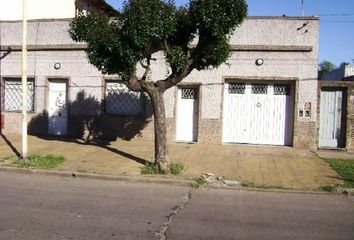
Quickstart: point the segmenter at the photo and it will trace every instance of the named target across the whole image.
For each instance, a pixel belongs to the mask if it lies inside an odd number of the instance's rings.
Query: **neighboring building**
[[[346,80],[353,81],[354,79],[354,64],[350,64],[346,65],[337,69],[325,74],[324,75],[321,80],[338,81],[348,81]]]
[[[317,94],[318,90],[317,69],[319,45],[319,17],[248,17],[241,27],[237,29],[231,38],[233,53],[227,64],[210,71],[194,71],[180,84],[165,93],[169,140],[216,144],[233,143],[283,145],[306,148],[316,147]],[[29,88],[27,105],[30,111],[29,131],[34,134],[68,135],[78,137],[101,137],[130,139],[137,135],[143,138],[153,140],[152,109],[145,94],[131,92],[120,82],[118,77],[103,75],[88,63],[84,50],[86,46],[72,41],[68,34],[69,18],[75,15],[74,8],[71,4],[70,13],[63,11],[62,17],[47,19],[48,15],[29,21]],[[20,92],[21,58],[21,22],[14,19],[7,19],[0,16],[1,46],[1,62],[0,66],[1,84],[1,109],[4,121],[3,132],[20,132],[21,120],[20,108],[21,104]],[[168,74],[168,69],[163,60],[163,54],[156,54],[151,79],[160,79]],[[95,3],[104,1],[86,1]],[[65,0],[68,4],[74,2]]]
[[[318,138],[318,146],[321,148],[340,148],[352,151],[354,150],[354,103],[354,65],[347,65],[345,66],[330,72],[324,75],[321,81],[319,81],[319,90],[318,99],[319,105],[318,109],[319,113]]]

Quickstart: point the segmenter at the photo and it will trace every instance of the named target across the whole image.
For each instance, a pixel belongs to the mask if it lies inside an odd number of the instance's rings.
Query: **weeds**
[[[184,171],[185,167],[182,163],[178,162],[176,163],[172,163],[171,166],[170,170],[171,174],[175,175],[179,175]]]
[[[194,183],[193,181],[190,185],[192,186],[190,187],[197,188],[206,187],[208,184],[207,180],[202,176],[201,176],[194,178]]]
[[[141,174],[148,175],[162,174],[165,175],[170,173],[174,175],[180,175],[183,171],[185,168],[183,164],[181,163],[172,163],[170,168],[169,170],[161,171],[159,169],[157,165],[153,163],[149,162],[147,162],[141,171]]]
[[[320,190],[328,192],[332,192],[336,191],[336,187],[331,185],[325,185],[327,186],[322,186],[321,185]]]
[[[147,162],[144,166],[141,171],[141,174],[148,175],[160,174],[159,173],[159,171],[158,166],[153,163]]]
[[[36,155],[36,154],[28,157],[27,161],[25,163],[20,159],[19,159],[11,165],[18,167],[25,168],[31,168],[48,169],[52,169],[63,163],[65,160],[65,158],[61,156],[51,155]]]

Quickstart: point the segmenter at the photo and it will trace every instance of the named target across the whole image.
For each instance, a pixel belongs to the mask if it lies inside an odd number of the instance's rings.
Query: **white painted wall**
[[[71,18],[75,17],[75,0],[28,0],[28,19],[50,19]],[[0,0],[0,21],[11,21],[22,20],[22,16],[23,0]]]

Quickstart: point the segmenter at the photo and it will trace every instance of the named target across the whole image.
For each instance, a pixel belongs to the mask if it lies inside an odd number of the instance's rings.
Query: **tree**
[[[343,61],[345,62],[341,62],[338,68],[343,68],[348,65],[350,65],[350,63],[348,62]]]
[[[154,114],[155,152],[155,163],[162,172],[170,169],[170,161],[168,157],[166,124],[165,115],[165,108],[163,95],[165,91],[179,83],[195,69],[200,70],[215,68],[227,61],[231,51],[229,44],[229,36],[243,21],[247,14],[247,7],[246,0],[191,0],[187,6],[176,8],[174,0],[129,0],[124,3],[123,9],[113,18],[109,18],[102,15],[80,15],[71,22],[69,33],[75,41],[87,43],[87,54],[89,61],[101,71],[108,74],[119,74],[130,90],[135,91],[142,91],[148,94],[152,103]],[[164,79],[151,79],[147,77],[151,71],[150,64],[152,60],[152,54],[163,51],[171,73]],[[145,73],[138,77],[137,68],[140,64]],[[191,44],[193,39],[198,39],[195,45]]]
[[[327,60],[323,60],[318,66],[319,66],[318,75],[319,75],[319,79],[321,79],[324,75],[325,74],[330,72],[338,68],[337,67],[337,66],[331,62]]]

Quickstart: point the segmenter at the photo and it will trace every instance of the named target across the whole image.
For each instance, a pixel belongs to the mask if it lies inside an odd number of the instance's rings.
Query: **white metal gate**
[[[198,88],[183,88],[178,90],[178,101],[177,110],[176,133],[176,140],[178,141],[197,142],[198,120]]]
[[[293,101],[291,85],[285,84],[246,83],[244,82],[231,83],[225,83],[224,96],[223,140],[224,143],[239,143],[258,144],[281,145],[292,145],[293,119]]]
[[[339,147],[343,147],[344,139],[342,125],[342,121],[343,111],[342,107],[343,103],[343,91],[334,89],[328,89],[324,90],[321,90],[320,113],[320,122],[319,145],[321,147],[331,147],[335,148]]]
[[[66,101],[67,103],[67,81],[63,80],[52,80],[49,82],[49,86],[48,117],[48,133],[51,135],[67,135],[67,125],[68,121],[67,106]]]

